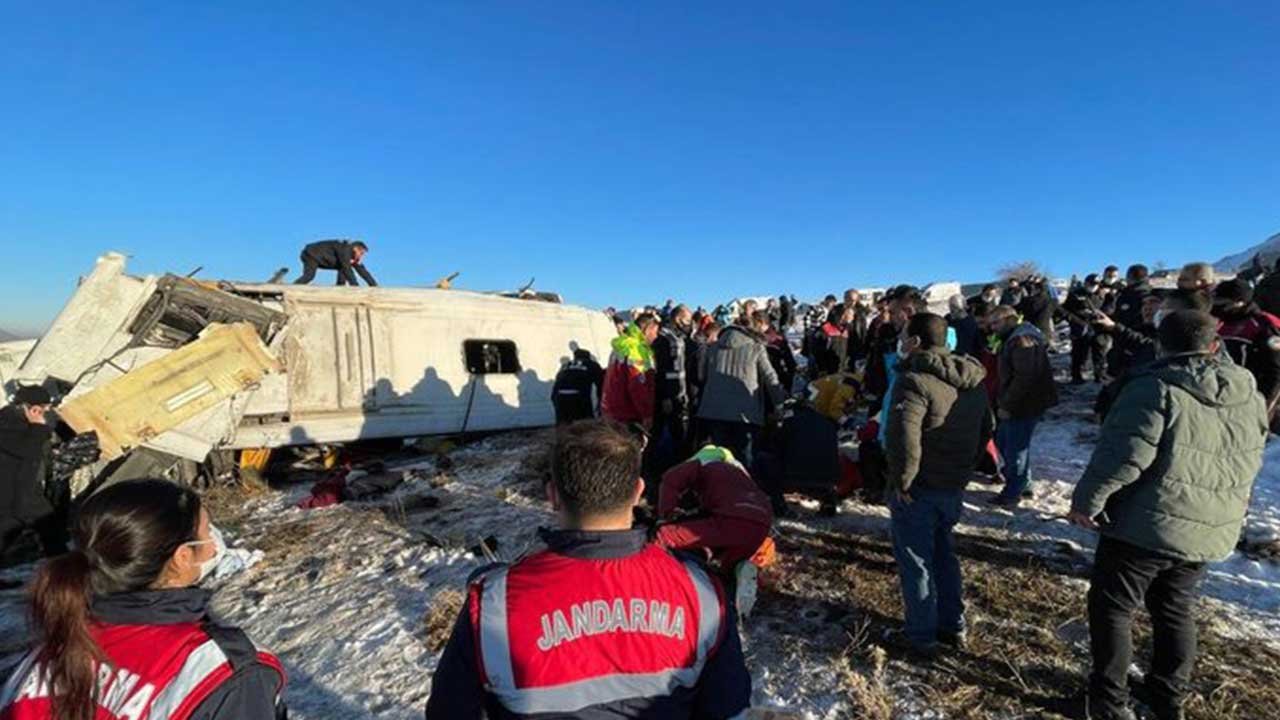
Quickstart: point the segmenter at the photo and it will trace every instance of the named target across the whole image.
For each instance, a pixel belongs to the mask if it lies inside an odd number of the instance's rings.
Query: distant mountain
[[[0,342],[8,342],[23,339],[17,335],[6,331],[0,328]]]
[[[1214,264],[1215,270],[1225,273],[1234,273],[1248,266],[1252,261],[1255,255],[1262,254],[1262,260],[1269,269],[1280,256],[1280,232],[1261,243],[1239,253],[1222,258]]]

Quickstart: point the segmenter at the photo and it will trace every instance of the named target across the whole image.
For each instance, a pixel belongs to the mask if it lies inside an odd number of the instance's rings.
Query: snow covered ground
[[[216,610],[282,657],[291,677],[288,699],[293,717],[304,719],[377,717],[394,719],[421,718],[438,652],[468,574],[487,561],[477,547],[485,537],[495,538],[499,558],[513,559],[533,545],[535,528],[552,521],[535,476],[547,433],[512,433],[466,445],[448,454],[448,462],[430,458],[404,462],[398,467],[418,469],[415,478],[386,498],[314,511],[294,507],[309,489],[304,484],[218,505],[220,522],[233,545],[261,550],[265,558],[258,565],[219,583]],[[790,710],[800,717],[829,720],[854,716],[847,683],[846,647],[875,645],[880,640],[840,597],[871,590],[840,574],[846,552],[891,571],[884,549],[888,531],[887,511],[850,500],[833,519],[817,516],[814,505],[802,504],[798,519],[779,522],[777,532],[786,557],[742,632],[754,680],[756,705]],[[1063,521],[1073,485],[1087,462],[1098,429],[1087,418],[1091,387],[1064,389],[1064,401],[1037,431],[1035,447],[1036,500],[1016,510],[993,509],[984,502],[995,488],[973,485],[960,531],[968,543],[981,542],[1015,558],[1039,558],[1076,571],[1061,578],[1082,595],[1095,537]],[[1213,567],[1204,591],[1215,631],[1280,647],[1280,563],[1237,554]],[[33,571],[29,565],[0,572],[0,675],[15,663],[26,637],[21,585]],[[1255,541],[1280,539],[1280,443],[1271,444],[1255,493],[1246,536]],[[896,718],[942,717],[929,709],[928,693],[904,665],[891,663],[885,682],[895,699]],[[822,577],[804,575],[805,567],[822,561],[834,569]],[[891,594],[879,601],[886,619],[899,611]]]

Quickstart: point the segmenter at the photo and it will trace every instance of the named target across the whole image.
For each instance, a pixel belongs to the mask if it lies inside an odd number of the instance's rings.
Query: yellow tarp
[[[251,323],[237,323],[229,325],[212,325],[195,341],[136,369],[59,407],[59,416],[78,432],[96,431],[104,455],[111,459],[183,423],[237,393],[253,387],[267,372],[280,372],[283,368],[262,342]]]

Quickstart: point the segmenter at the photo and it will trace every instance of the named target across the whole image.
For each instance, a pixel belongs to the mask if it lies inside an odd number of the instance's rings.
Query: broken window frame
[[[463,343],[463,356],[464,366],[469,374],[475,376],[499,374],[518,374],[521,370],[517,345],[514,340],[498,339],[465,339]]]

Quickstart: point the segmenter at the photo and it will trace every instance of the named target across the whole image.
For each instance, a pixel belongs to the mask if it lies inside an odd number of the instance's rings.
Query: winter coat
[[[600,409],[602,416],[623,423],[639,422],[646,427],[651,427],[655,411],[654,366],[653,353],[642,332],[635,324],[631,324],[624,333],[613,340],[611,344],[613,349],[605,377]]]
[[[601,395],[605,372],[586,350],[576,350],[574,359],[563,367],[555,377],[552,390],[552,400],[556,411],[558,423],[594,417],[598,401],[592,397],[594,392],[596,399]]]
[[[1114,312],[1111,316],[1113,320],[1132,328],[1139,327],[1142,323],[1141,309],[1146,297],[1154,293],[1148,281],[1142,282],[1123,288],[1116,297]]]
[[[1255,306],[1247,308],[1242,312],[1227,312],[1220,317],[1219,334],[1225,349],[1236,364],[1246,368],[1253,374],[1259,391],[1265,399],[1269,413],[1274,414],[1277,406],[1280,402],[1280,318],[1260,310]]]
[[[810,492],[819,494],[831,492],[840,479],[841,475],[838,441],[838,427],[836,421],[807,405],[798,405],[784,421],[776,437],[778,453],[781,461],[783,492]]]
[[[889,409],[884,448],[887,461],[887,488],[907,491],[916,486],[934,489],[963,489],[969,481],[979,456],[992,434],[994,424],[982,382],[986,373],[979,361],[940,349],[912,353],[899,361]]]
[[[1081,338],[1093,336],[1095,332],[1092,322],[1102,307],[1102,297],[1097,293],[1090,293],[1082,287],[1072,290],[1062,305],[1062,310],[1067,314],[1072,338]]]
[[[1276,315],[1280,315],[1280,271],[1275,271],[1260,279],[1254,291],[1254,302],[1264,311]]]
[[[728,450],[707,444],[693,457],[667,471],[662,477],[658,507],[659,518],[669,518],[674,514],[684,493],[691,492],[697,496],[699,509],[714,518],[736,518],[766,525],[772,525],[773,515],[769,498],[759,487],[747,471]]]
[[[150,718],[178,717],[190,720],[279,720],[288,716],[282,698],[286,678],[277,658],[256,648],[242,630],[219,623],[207,611],[212,592],[198,588],[135,591],[94,597],[89,608],[92,619],[91,633],[106,656],[104,667],[115,666],[115,682],[100,699],[96,718],[135,717],[142,711]],[[150,685],[158,676],[173,675],[167,686]],[[146,711],[133,704],[139,700],[152,702]],[[161,704],[174,704],[162,713]],[[106,708],[122,708],[117,715]],[[133,664],[140,661],[150,672]],[[19,710],[16,717],[31,717]],[[9,717],[2,705],[0,716]]]
[[[1039,329],[1044,336],[1051,339],[1054,334],[1054,316],[1057,304],[1046,288],[1038,292],[1025,295],[1017,307],[1018,311],[1023,315],[1023,320]]]
[[[689,398],[686,355],[690,341],[688,335],[677,327],[664,327],[659,333],[652,346],[655,365],[655,375],[656,397],[660,411],[666,414],[677,415],[686,412]]]
[[[771,403],[773,409],[779,409],[786,395],[770,362],[764,341],[758,334],[739,326],[732,326],[723,331],[715,345],[709,348],[698,374],[705,384],[697,415],[700,419],[743,423],[763,427]]]
[[[53,427],[30,423],[17,405],[0,408],[0,533],[31,523],[52,513],[53,509],[44,493],[44,483],[49,463]]]
[[[1228,556],[1236,544],[1249,502],[1252,486],[1261,466],[1267,431],[1266,407],[1248,371],[1214,356],[1185,355],[1162,359],[1133,374],[1121,390],[1108,416],[1089,464],[1073,493],[1072,510],[1100,520],[1102,534],[1143,548],[1193,562],[1216,561]]]
[[[1041,331],[1031,324],[1023,323],[1015,328],[1004,340],[999,356],[1000,391],[998,401],[998,408],[1000,412],[1017,419],[1039,418],[1048,409],[1058,403],[1058,393],[1047,351],[1047,344]]]
[[[785,336],[774,329],[765,335],[766,348],[770,362],[785,393],[791,393],[798,367],[796,358],[789,342]]]
[[[955,332],[955,342],[954,353],[972,357],[977,357],[981,350],[981,332],[976,320],[972,315],[966,314],[960,317],[949,315],[947,319],[948,324]]]
[[[304,260],[311,259],[319,269],[335,270],[339,273],[340,281],[353,286],[358,285],[353,270],[361,276],[369,286],[376,286],[377,282],[363,264],[354,261],[354,245],[349,241],[336,239],[311,243],[304,247],[302,254]]]

